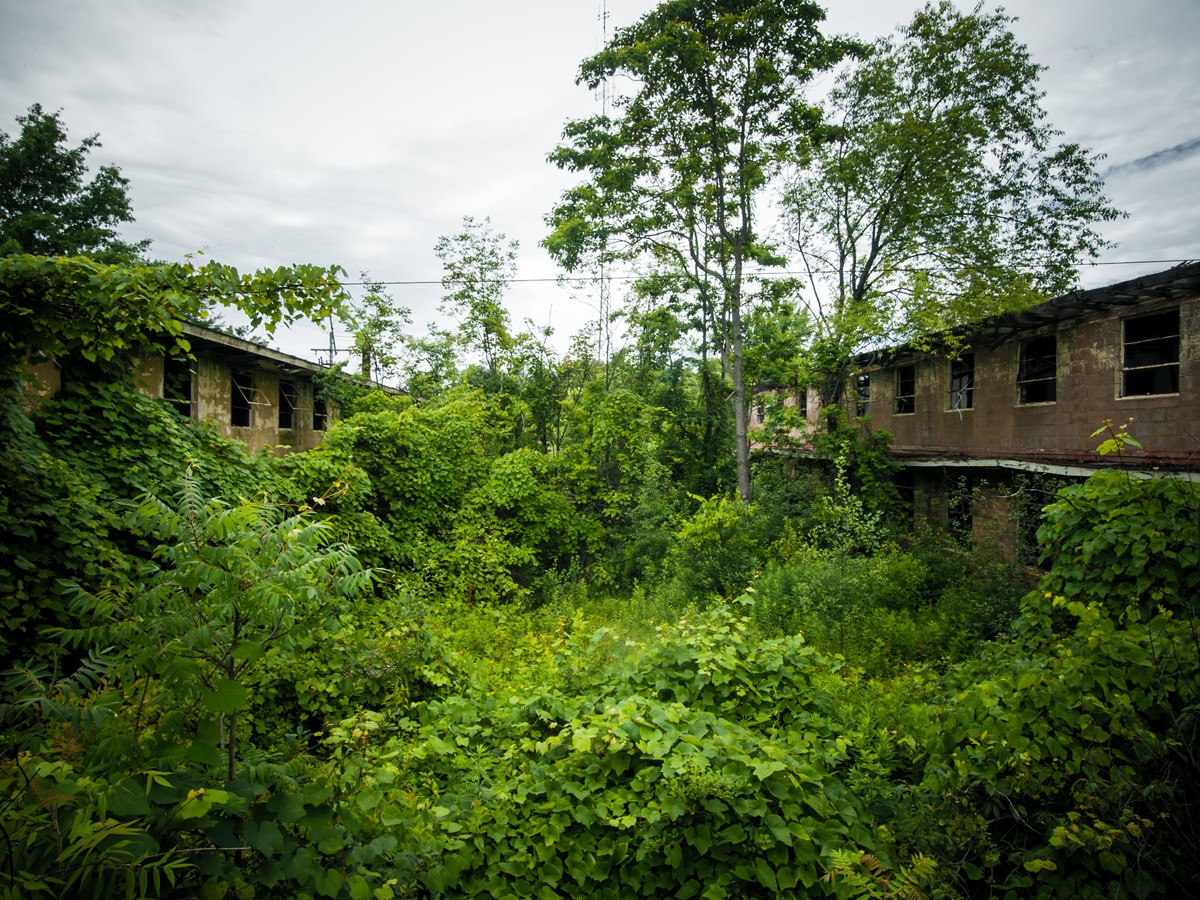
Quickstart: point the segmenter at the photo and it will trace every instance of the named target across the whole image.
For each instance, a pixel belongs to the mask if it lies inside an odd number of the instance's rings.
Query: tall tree
[[[67,146],[67,132],[58,112],[46,113],[39,104],[32,105],[26,115],[16,117],[22,129],[15,139],[0,131],[0,257],[21,253],[45,256],[89,256],[104,262],[131,262],[147,249],[149,240],[129,244],[118,237],[118,226],[134,220],[127,191],[129,182],[114,165],[102,166],[89,181],[87,159],[90,151],[101,146],[97,135],[92,135],[73,148]]]
[[[370,279],[368,272],[362,272],[364,295],[355,305],[351,314],[354,328],[354,348],[360,355],[360,376],[378,381],[397,376],[399,363],[397,348],[403,336],[403,326],[411,323],[411,311],[406,307],[398,306],[380,281]]]
[[[501,355],[513,343],[508,328],[509,316],[502,303],[504,291],[515,275],[517,242],[493,230],[489,217],[480,222],[469,216],[464,216],[462,230],[456,235],[439,237],[434,250],[444,266],[443,285],[448,292],[441,303],[441,311],[458,317],[460,338],[464,346],[479,352],[492,379],[498,377]]]
[[[785,203],[791,217],[792,239],[808,273],[812,294],[806,300],[816,331],[808,361],[825,405],[841,400],[856,351],[887,342],[916,341],[986,316],[1022,308],[1073,286],[1076,265],[1108,246],[1092,226],[1119,216],[1105,197],[1093,156],[1076,144],[1058,142],[1062,134],[1047,123],[1038,82],[1039,68],[1008,28],[1012,20],[1000,12],[960,12],[949,2],[930,2],[896,35],[879,41],[873,54],[846,70],[831,93],[831,138],[805,150]]]
[[[823,37],[817,29],[825,14],[816,3],[799,0],[667,0],[630,27],[620,30],[600,52],[582,64],[580,80],[594,90],[607,82],[633,85],[633,92],[614,98],[615,117],[604,115],[567,123],[564,142],[550,156],[558,167],[588,174],[588,181],[564,194],[547,219],[553,231],[543,244],[564,266],[573,271],[593,256],[646,257],[689,282],[718,329],[717,342],[732,388],[739,494],[747,502],[751,494],[742,315],[749,268],[779,261],[757,228],[758,206],[787,147],[819,125],[819,113],[803,100],[802,88],[816,73],[832,66],[856,45]]]

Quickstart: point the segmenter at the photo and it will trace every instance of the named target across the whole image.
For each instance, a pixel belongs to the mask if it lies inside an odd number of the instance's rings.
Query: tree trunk
[[[743,502],[747,503],[751,502],[752,496],[748,434],[748,423],[744,371],[744,360],[740,314],[740,298],[735,298],[731,305],[732,357],[731,373],[733,381],[737,478],[739,495]]]

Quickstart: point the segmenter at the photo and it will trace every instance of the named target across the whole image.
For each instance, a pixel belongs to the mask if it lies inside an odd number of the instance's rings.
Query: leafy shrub
[[[433,823],[413,875],[430,891],[447,896],[801,896],[819,890],[835,851],[872,845],[872,836],[860,822],[854,799],[829,769],[844,757],[828,725],[829,698],[813,686],[811,677],[829,664],[797,638],[758,641],[737,611],[721,606],[662,628],[650,645],[614,659],[607,650],[608,632],[570,641],[559,659],[557,686],[521,696],[474,692],[418,706],[407,739],[383,745],[381,755],[402,754],[401,780],[410,791],[415,783]]]
[[[1200,596],[1200,494],[1193,483],[1171,477],[1135,478],[1120,470],[1104,470],[1059,491],[1057,500],[1045,509],[1044,520],[1037,532],[1043,559],[1050,566],[1044,588],[1054,593],[1092,598],[1107,603],[1113,611],[1122,614],[1129,605],[1147,619],[1160,604],[1196,615],[1196,598]]]
[[[973,654],[976,642],[1006,633],[1016,615],[1019,592],[1014,571],[1008,566],[974,557],[945,544],[926,541],[907,551],[890,544],[871,556],[849,555],[818,549],[801,540],[782,553],[781,560],[769,564],[754,585],[754,621],[766,634],[803,634],[826,653],[837,653],[872,675],[887,675],[912,662],[950,662]]]
[[[693,516],[683,523],[672,540],[665,564],[666,592],[680,608],[690,603],[705,604],[717,598],[731,598],[740,595],[749,584],[765,553],[761,520],[753,506],[732,498],[715,497],[703,501]]]
[[[1196,704],[1200,697],[1198,645],[1190,626],[1162,615],[1148,622],[1120,622],[1102,606],[1036,592],[1027,599],[1022,631],[1026,644],[1005,644],[955,672],[955,689],[938,708],[925,738],[927,761],[923,778],[910,796],[907,814],[894,823],[894,831],[920,850],[956,864],[947,868],[967,894],[976,886],[1040,896],[1191,895],[1196,890],[1195,855],[1200,848],[1191,814],[1197,773]],[[1068,635],[1047,638],[1052,610],[1076,623]]]
[[[36,642],[37,628],[47,625],[63,626],[72,622],[60,584],[65,578],[96,591],[122,583],[149,552],[125,526],[121,509],[145,491],[164,492],[190,467],[202,493],[251,497],[276,485],[269,459],[248,454],[244,446],[182,419],[168,406],[134,391],[127,371],[122,380],[96,370],[93,380],[69,381],[59,393],[29,413],[6,391],[1,400],[5,427],[0,434],[0,478],[7,487],[0,495],[0,608],[8,628],[0,640],[0,661],[15,659],[15,650],[26,650]]]

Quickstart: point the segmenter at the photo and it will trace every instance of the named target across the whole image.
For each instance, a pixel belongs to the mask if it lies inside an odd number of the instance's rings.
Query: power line
[[[476,279],[481,283],[529,284],[534,283],[600,283],[607,280],[634,281],[644,276],[634,274],[626,275],[598,275],[542,277],[538,278]],[[465,284],[468,280],[439,280],[343,281],[336,282],[343,287],[374,285],[391,286],[409,286]],[[1180,264],[1194,262],[1188,258],[1154,259],[1090,262],[1081,263],[1079,267],[1090,267],[1165,264]],[[808,272],[796,270],[768,270],[749,274],[755,277],[768,278],[806,276]],[[934,271],[926,268],[906,269],[909,273]],[[822,270],[821,274],[834,274],[834,270]]]

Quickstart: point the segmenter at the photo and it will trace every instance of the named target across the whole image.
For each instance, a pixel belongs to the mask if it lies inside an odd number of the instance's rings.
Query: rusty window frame
[[[1125,319],[1123,323],[1122,344],[1122,396],[1144,396],[1179,393],[1180,380],[1180,359],[1181,341],[1179,308],[1153,314]]]
[[[1057,335],[1043,335],[1030,338],[1020,343],[1017,382],[1019,404],[1028,404],[1057,402]]]

